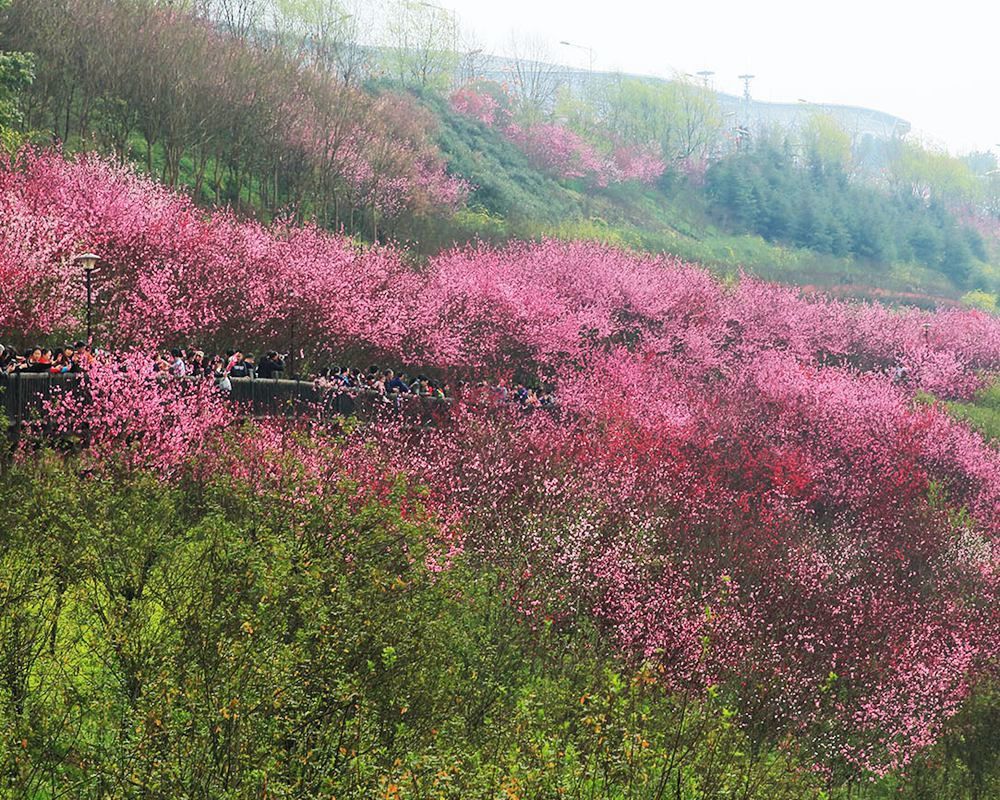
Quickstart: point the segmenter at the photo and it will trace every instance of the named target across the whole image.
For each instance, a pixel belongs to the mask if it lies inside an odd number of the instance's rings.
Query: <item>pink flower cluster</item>
[[[211,382],[170,380],[154,370],[154,363],[147,352],[132,352],[97,359],[90,365],[82,386],[76,390],[61,392],[50,401],[46,422],[63,433],[82,437],[87,443],[87,458],[97,464],[110,463],[125,470],[146,469],[168,480],[191,466],[194,456],[204,452],[236,418],[236,412]]]
[[[477,120],[486,126],[491,127],[499,122],[503,112],[500,102],[488,92],[478,91],[470,86],[465,86],[454,91],[450,97],[450,103],[453,109],[460,114]]]
[[[420,289],[420,280],[393,251],[373,247],[360,254],[346,238],[329,235],[313,227],[265,226],[222,211],[207,215],[187,199],[130,170],[87,155],[67,162],[58,153],[26,151],[0,166],[0,258],[12,270],[0,295],[0,332],[33,335],[80,329],[84,277],[71,258],[80,252],[95,251],[103,258],[94,279],[96,296],[95,327],[102,345],[120,348],[184,342],[195,339],[217,349],[248,341],[288,348],[293,327],[297,341],[315,346],[324,340],[336,352],[358,346],[377,352],[400,350],[410,308],[408,298]]]
[[[373,208],[386,217],[394,217],[405,211],[418,215],[432,208],[455,208],[465,199],[469,189],[463,181],[448,174],[444,160],[433,142],[434,119],[410,97],[389,92],[372,99],[359,90],[343,88],[339,97],[329,100],[352,108],[332,125],[329,119],[330,110],[301,103],[289,109],[288,142],[301,150],[322,175],[317,180],[337,184],[351,203],[360,208]]]
[[[528,158],[539,169],[560,179],[588,178],[598,185],[607,185],[604,160],[593,146],[579,135],[562,124],[554,123],[537,123],[524,126],[512,124],[505,129],[505,134]]]
[[[409,467],[419,470],[435,494],[454,503],[466,525],[465,547],[506,570],[509,590],[529,621],[571,626],[575,615],[588,612],[635,660],[656,662],[674,687],[720,687],[750,723],[796,735],[820,763],[874,772],[903,767],[917,750],[934,741],[944,720],[958,709],[972,681],[991,668],[1000,640],[997,594],[1000,581],[1000,453],[935,407],[914,407],[905,390],[875,374],[859,375],[851,368],[809,366],[780,351],[763,351],[726,375],[709,370],[696,375],[676,356],[616,351],[560,376],[563,417],[512,418],[500,408],[491,416],[459,415],[452,426],[423,436],[405,448]]]
[[[476,119],[489,127],[496,127],[525,154],[534,166],[545,173],[562,180],[582,179],[596,186],[606,187],[611,184],[633,181],[648,184],[655,182],[665,171],[665,164],[659,156],[643,148],[633,146],[615,145],[610,156],[604,154],[593,144],[560,122],[538,122],[522,125],[511,121],[503,106],[491,93],[466,85],[451,95],[452,108],[459,113]]]
[[[92,457],[151,467],[170,477],[191,460],[246,482],[303,480],[322,492],[346,475],[363,497],[381,497],[400,471],[428,486],[420,504],[440,521],[439,568],[463,548],[500,570],[506,590],[530,623],[571,627],[579,614],[592,618],[628,659],[658,663],[668,686],[724,692],[748,724],[795,736],[820,765],[874,772],[904,766],[960,705],[972,681],[994,666],[1000,636],[1000,453],[937,406],[917,402],[917,391],[964,398],[1000,371],[1000,321],[977,311],[923,312],[837,302],[744,277],[733,288],[674,258],[642,257],[589,244],[540,243],[455,249],[414,270],[392,249],[357,252],[344,240],[313,228],[267,228],[222,214],[204,215],[187,201],[95,158],[65,162],[57,155],[27,153],[0,171],[0,263],[11,265],[0,328],[31,324],[41,333],[78,324],[81,296],[68,257],[84,248],[103,254],[99,322],[104,342],[161,345],[188,337],[268,341],[294,330],[305,348],[355,359],[370,355],[498,381],[526,375],[555,386],[561,409],[530,414],[470,391],[433,430],[381,422],[363,426],[343,444],[287,432],[277,421],[246,431],[248,457],[233,459],[207,446],[231,427],[232,415],[210,390],[160,384],[140,362],[123,372],[107,365],[89,374],[91,404],[64,400],[52,412],[67,430],[88,424]],[[20,310],[27,297],[42,312],[30,319]]]
[[[840,365],[891,376],[897,367],[902,373],[897,382],[911,390],[919,389],[947,398],[966,398],[983,384],[979,372],[1000,366],[1000,322],[983,312],[952,310],[936,313],[830,301],[744,276],[734,289],[726,289],[703,270],[669,257],[639,257],[595,245],[548,242],[501,249],[473,248],[447,252],[433,259],[421,303],[433,327],[409,337],[412,362],[501,369],[514,353],[520,363],[549,374],[584,362],[593,352],[619,347],[663,354],[672,368],[696,377],[714,373],[735,374],[761,351],[780,351],[800,363],[816,367]]]

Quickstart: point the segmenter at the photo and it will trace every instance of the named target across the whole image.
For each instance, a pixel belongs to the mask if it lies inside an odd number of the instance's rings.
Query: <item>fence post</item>
[[[22,426],[23,418],[23,383],[21,370],[15,372],[15,379],[16,389],[15,393],[16,411],[15,418],[18,434],[19,435]]]

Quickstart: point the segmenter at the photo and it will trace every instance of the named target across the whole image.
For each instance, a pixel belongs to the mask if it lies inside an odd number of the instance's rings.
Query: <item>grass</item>
[[[980,392],[971,403],[959,403],[955,402],[947,403],[948,410],[956,417],[967,422],[971,426],[982,434],[985,438],[996,446],[1000,446],[1000,380]]]

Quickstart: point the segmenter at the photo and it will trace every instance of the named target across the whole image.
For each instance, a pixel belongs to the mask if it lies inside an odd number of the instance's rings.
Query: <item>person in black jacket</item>
[[[51,364],[44,359],[43,350],[39,347],[35,347],[25,352],[25,363],[19,367],[20,371],[27,373],[37,373],[39,374],[47,372]]]
[[[231,378],[244,378],[250,376],[250,372],[248,367],[244,360],[242,352],[236,350],[230,358],[230,365],[229,374]]]
[[[268,379],[279,377],[284,368],[284,363],[282,359],[275,350],[267,353],[257,366],[257,378]]]

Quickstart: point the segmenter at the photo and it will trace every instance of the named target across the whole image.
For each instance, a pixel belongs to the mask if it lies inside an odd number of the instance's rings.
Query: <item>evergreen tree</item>
[[[6,129],[20,122],[20,115],[18,105],[18,92],[29,84],[33,77],[33,61],[29,55],[21,53],[0,51],[0,140],[6,138]],[[0,12],[4,12],[12,0],[0,0]]]

